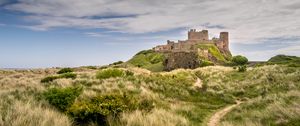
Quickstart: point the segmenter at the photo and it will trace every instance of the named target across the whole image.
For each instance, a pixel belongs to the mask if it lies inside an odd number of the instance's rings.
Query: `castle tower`
[[[220,35],[220,39],[223,43],[223,49],[224,49],[228,51],[229,49],[229,33],[227,32],[221,32]]]
[[[209,40],[208,31],[209,30],[196,31],[196,29],[191,29],[188,33],[188,40]]]

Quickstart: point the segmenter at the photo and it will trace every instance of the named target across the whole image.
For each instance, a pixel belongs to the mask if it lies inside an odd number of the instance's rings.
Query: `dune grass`
[[[259,67],[249,68],[245,73],[238,72],[230,67],[214,66],[205,67],[192,70],[186,70],[182,69],[169,72],[165,72],[153,73],[147,70],[139,68],[108,68],[107,70],[118,71],[110,73],[109,77],[99,79],[99,71],[106,71],[106,69],[99,70],[95,69],[84,69],[82,68],[74,69],[77,78],[58,78],[46,84],[40,82],[44,77],[56,75],[58,69],[46,69],[18,71],[16,70],[0,70],[0,125],[40,125],[44,126],[53,125],[76,125],[80,124],[91,125],[99,125],[99,121],[95,120],[89,120],[78,122],[77,117],[84,119],[87,117],[76,112],[88,112],[90,116],[94,117],[98,116],[103,117],[103,122],[107,125],[116,125],[120,126],[141,125],[147,126],[164,125],[206,125],[206,121],[214,112],[223,107],[235,103],[235,100],[244,100],[242,104],[231,112],[222,120],[221,125],[290,125],[294,124],[298,125],[299,119],[299,94],[300,70],[296,67],[290,67],[278,65],[272,65]],[[62,104],[63,108],[57,107],[59,103],[55,98],[57,95],[48,92],[54,89],[61,91],[68,89],[72,89],[74,87],[81,87],[81,91],[66,104]],[[113,106],[118,106],[120,102],[113,100],[112,96],[121,96],[122,105],[113,109],[103,109],[103,111],[91,111],[90,107],[104,106],[101,103],[111,104]],[[198,78],[200,78],[202,83],[202,88],[195,88],[194,85]],[[45,98],[42,94],[48,93],[52,100]],[[60,99],[68,99],[67,95],[60,95]],[[103,99],[95,100],[100,97],[107,97],[104,103]],[[116,113],[111,111],[119,111]]]

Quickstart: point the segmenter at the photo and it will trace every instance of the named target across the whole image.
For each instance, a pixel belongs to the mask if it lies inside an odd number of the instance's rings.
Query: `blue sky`
[[[218,37],[219,32],[227,30],[230,34],[230,49],[235,56],[239,54],[247,56],[251,60],[266,60],[277,54],[283,54],[300,56],[300,0],[242,0],[238,1],[234,0],[167,0],[163,1],[157,0],[125,0],[91,0],[87,1],[79,0],[53,0],[49,1],[39,0],[0,0],[0,68],[26,68],[57,67],[67,67],[91,65],[102,65],[121,60],[126,61],[140,50],[149,49],[158,44],[165,44],[166,40],[183,40],[187,38],[187,30],[191,28],[195,28],[200,30],[205,29],[209,30],[210,37]]]

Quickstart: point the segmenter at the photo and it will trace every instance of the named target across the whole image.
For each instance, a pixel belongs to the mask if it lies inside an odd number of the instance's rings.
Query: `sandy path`
[[[221,119],[222,118],[235,107],[239,105],[241,102],[239,101],[237,101],[237,103],[233,105],[228,106],[224,108],[221,110],[220,110],[213,115],[209,120],[208,124],[206,125],[211,126],[217,126],[219,123]]]

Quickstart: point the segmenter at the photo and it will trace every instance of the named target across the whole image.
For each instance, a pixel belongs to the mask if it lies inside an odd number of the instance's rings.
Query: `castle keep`
[[[197,51],[197,50],[196,46],[199,44],[213,44],[217,46],[221,52],[226,53],[230,52],[229,51],[229,36],[228,32],[221,32],[219,38],[212,38],[211,40],[209,39],[208,30],[196,31],[196,29],[190,29],[192,30],[188,31],[188,39],[186,40],[178,40],[178,42],[171,41],[169,40],[167,41],[167,45],[160,45],[153,48],[154,51],[159,52],[192,52]]]

